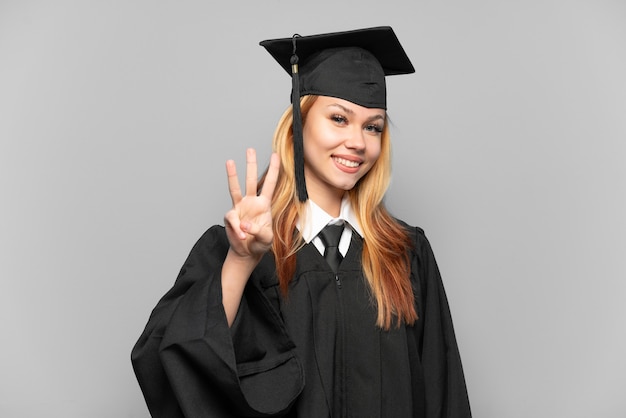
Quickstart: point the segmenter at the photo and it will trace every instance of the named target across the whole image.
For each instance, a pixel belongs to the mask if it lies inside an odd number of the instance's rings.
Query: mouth
[[[337,157],[333,157],[333,159],[337,164],[350,168],[356,168],[358,167],[363,163],[359,161],[349,160],[345,158]]]

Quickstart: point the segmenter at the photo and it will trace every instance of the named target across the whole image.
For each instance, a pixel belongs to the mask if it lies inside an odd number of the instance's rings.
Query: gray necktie
[[[329,224],[318,234],[325,246],[324,257],[330,266],[332,270],[336,273],[343,257],[342,256],[338,248],[339,241],[344,228],[344,224],[336,225],[331,225]]]

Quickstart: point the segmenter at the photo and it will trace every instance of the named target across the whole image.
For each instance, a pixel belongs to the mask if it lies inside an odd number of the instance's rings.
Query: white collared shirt
[[[328,224],[333,224],[344,223],[346,227],[344,229],[338,247],[341,254],[345,256],[349,247],[353,231],[362,237],[363,234],[347,194],[342,200],[339,216],[335,218],[328,214],[310,199],[307,202],[307,212],[305,217],[306,225],[301,225],[298,219],[297,227],[300,231],[306,243],[312,242],[321,254],[323,254],[325,247],[318,235],[321,230]]]

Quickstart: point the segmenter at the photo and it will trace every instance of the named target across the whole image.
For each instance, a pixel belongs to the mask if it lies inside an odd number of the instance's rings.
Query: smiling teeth
[[[360,163],[341,158],[334,158],[335,161],[340,164],[351,168],[355,168],[359,166],[361,164]]]

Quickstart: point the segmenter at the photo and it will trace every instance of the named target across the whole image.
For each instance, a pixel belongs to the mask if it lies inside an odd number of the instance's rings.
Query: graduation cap
[[[413,73],[415,69],[403,49],[391,27],[386,26],[306,36],[295,35],[290,38],[266,40],[260,43],[292,78],[293,134],[296,184],[300,201],[305,202],[308,198],[305,185],[302,128],[302,119],[300,107],[300,97],[307,95],[320,95],[341,98],[365,107],[386,109],[386,91],[385,76]]]

